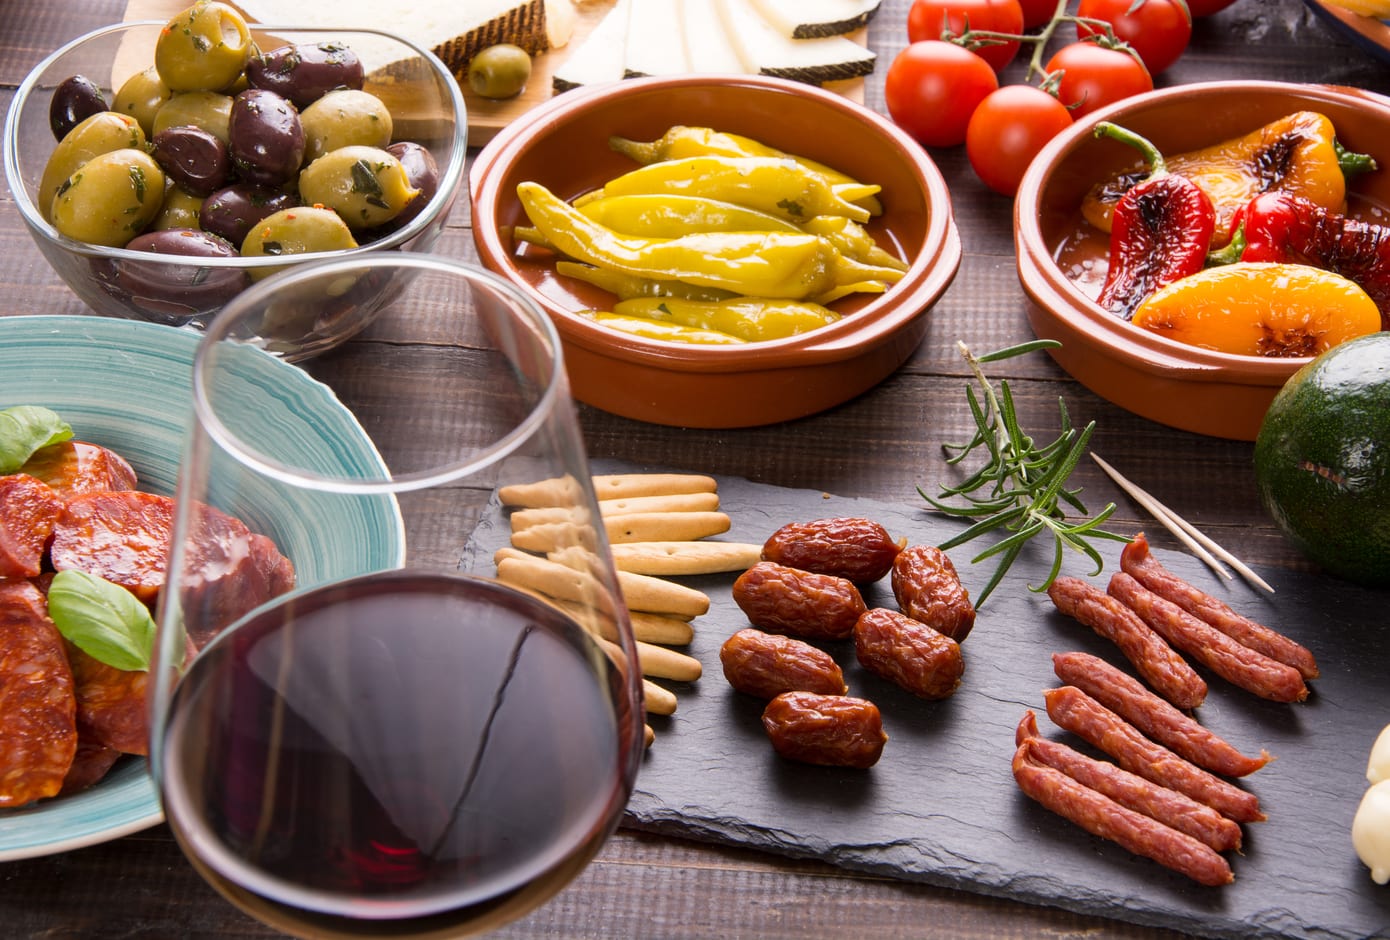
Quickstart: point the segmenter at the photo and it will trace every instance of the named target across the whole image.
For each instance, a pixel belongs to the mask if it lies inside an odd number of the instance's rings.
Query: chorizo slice
[[[62,500],[54,491],[39,479],[24,473],[0,475],[0,578],[26,579],[39,575],[42,569],[43,556],[62,510]]]
[[[1238,822],[1252,822],[1265,820],[1256,796],[1198,767],[1165,747],[1149,739],[1123,719],[1074,686],[1065,686],[1044,692],[1047,713],[1058,726],[1075,734],[1115,758],[1121,767],[1160,785],[1179,791]]]
[[[84,493],[135,489],[137,475],[128,462],[116,452],[96,444],[70,440],[49,445],[36,451],[20,469],[47,484],[64,499]]]
[[[1204,843],[1118,803],[1109,797],[1074,780],[1062,772],[1037,761],[1029,742],[1025,741],[1016,751],[1012,763],[1013,775],[1022,792],[1051,811],[1069,820],[1092,834],[1116,843],[1132,853],[1149,858],[1203,885],[1216,886],[1232,883],[1234,878],[1227,860]]]
[[[0,807],[14,808],[59,793],[77,750],[76,708],[72,673],[64,651],[63,640],[47,613],[45,598],[36,586],[26,581],[0,581],[0,716]]]
[[[69,795],[89,788],[102,780],[122,754],[118,751],[84,738],[79,729],[78,742],[75,756],[61,787],[60,795]]]
[[[1269,657],[1247,646],[1146,588],[1130,575],[1120,571],[1112,575],[1107,592],[1127,606],[1173,646],[1183,651],[1227,681],[1262,698],[1283,703],[1304,701],[1309,693],[1304,678],[1296,668]]]
[[[1146,538],[1141,532],[1121,552],[1121,569],[1150,590],[1243,644],[1269,657],[1296,668],[1305,680],[1316,679],[1319,673],[1315,657],[1307,648],[1278,632],[1238,613],[1223,602],[1190,584],[1167,569],[1152,555]]]
[[[77,708],[77,726],[83,737],[121,753],[148,755],[147,689],[148,672],[119,670],[100,661],[68,642],[66,648],[72,670]]]
[[[1132,664],[1149,686],[1178,708],[1188,709],[1197,707],[1205,698],[1208,686],[1195,671],[1168,643],[1122,603],[1086,581],[1071,576],[1060,576],[1048,587],[1048,595],[1059,611],[1090,627],[1099,635],[1111,641]]]
[[[169,497],[136,491],[111,491],[84,494],[67,500],[54,530],[51,551],[52,564],[56,570],[81,570],[126,588],[147,604],[152,604],[164,582],[166,556],[173,523],[173,500]]]
[[[1222,775],[1240,777],[1261,769],[1271,758],[1266,750],[1257,757],[1247,756],[1220,737],[1146,688],[1141,683],[1104,660],[1082,652],[1053,654],[1054,672],[1063,683],[1078,688],[1129,722],[1149,737],[1200,767]]]

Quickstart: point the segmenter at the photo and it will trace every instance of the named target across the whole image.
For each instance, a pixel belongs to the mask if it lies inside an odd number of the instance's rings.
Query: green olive
[[[225,144],[230,141],[229,126],[233,100],[230,96],[214,92],[188,92],[175,95],[155,112],[152,128],[153,136],[169,128],[188,125],[196,126],[218,138]]]
[[[185,229],[200,229],[199,216],[204,198],[190,193],[178,185],[169,185],[160,210],[150,226],[150,230]]]
[[[364,91],[349,89],[336,89],[325,94],[301,111],[301,123],[305,137],[305,162],[309,163],[332,150],[355,145],[384,148],[391,143],[393,132],[393,124],[390,111],[380,99]]]
[[[72,129],[54,149],[45,167],[36,196],[36,201],[45,219],[52,221],[52,203],[58,189],[84,164],[97,155],[126,148],[144,150],[146,143],[146,136],[135,118],[111,110],[89,116]]]
[[[340,217],[331,209],[312,206],[303,206],[277,211],[252,227],[241,245],[241,254],[246,257],[289,255],[340,250],[355,248],[357,244],[350,230]],[[252,278],[262,278],[281,269],[277,268],[253,269]]]
[[[123,246],[147,227],[159,211],[165,197],[165,177],[157,163],[144,150],[120,149],[94,156],[80,167],[59,189],[53,200],[52,213],[54,226],[65,236],[83,242],[113,247]]]
[[[112,110],[135,117],[147,137],[153,137],[153,125],[155,113],[173,96],[172,90],[163,82],[155,68],[152,66],[128,78],[116,92],[112,104]]]
[[[155,47],[155,66],[164,82],[175,92],[216,91],[231,87],[244,69],[252,49],[250,31],[244,18],[229,5],[213,0],[199,0],[190,7],[173,17],[161,31]]]
[[[479,51],[469,63],[468,78],[471,89],[479,96],[495,99],[503,99],[513,97],[521,93],[530,78],[532,70],[532,61],[528,52],[513,44],[503,43],[490,46]]]
[[[325,206],[336,211],[352,229],[365,229],[384,224],[400,213],[421,192],[412,185],[406,170],[395,156],[379,148],[359,146],[337,148],[317,159],[299,174],[299,190],[304,204]]]

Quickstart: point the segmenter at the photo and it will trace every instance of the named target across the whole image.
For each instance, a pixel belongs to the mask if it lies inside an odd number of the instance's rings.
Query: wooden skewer
[[[1272,594],[1276,590],[1236,557],[1142,489],[1123,476],[1112,466],[1096,454],[1091,452],[1092,459],[1124,490],[1204,561],[1222,576],[1230,580],[1232,576],[1217,559],[1227,562],[1249,582]]]

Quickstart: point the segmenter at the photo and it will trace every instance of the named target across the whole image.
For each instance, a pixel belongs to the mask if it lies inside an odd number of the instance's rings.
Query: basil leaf
[[[0,474],[14,473],[38,450],[47,445],[71,439],[73,435],[72,428],[56,413],[44,407],[26,405],[0,410]]]
[[[155,624],[147,608],[129,591],[98,576],[78,570],[67,570],[56,573],[47,592],[49,613],[61,635],[92,657],[114,668],[130,671],[149,670],[153,652]]]

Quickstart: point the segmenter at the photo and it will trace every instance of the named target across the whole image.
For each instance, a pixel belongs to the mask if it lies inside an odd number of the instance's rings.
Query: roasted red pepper
[[[1229,247],[1212,255],[1212,261],[1256,261],[1306,264],[1329,270],[1357,283],[1375,302],[1381,313],[1382,329],[1390,330],[1390,227],[1365,221],[1332,211],[1308,199],[1286,192],[1275,191],[1258,195],[1236,216],[1237,233]]]
[[[1095,136],[1113,138],[1139,149],[1150,167],[1150,176],[1127,191],[1115,207],[1111,230],[1108,271],[1097,301],[1100,306],[1128,320],[1147,296],[1158,288],[1203,269],[1215,227],[1215,210],[1209,197],[1192,181],[1168,172],[1162,155],[1150,141],[1128,130],[1103,121],[1095,127]]]

